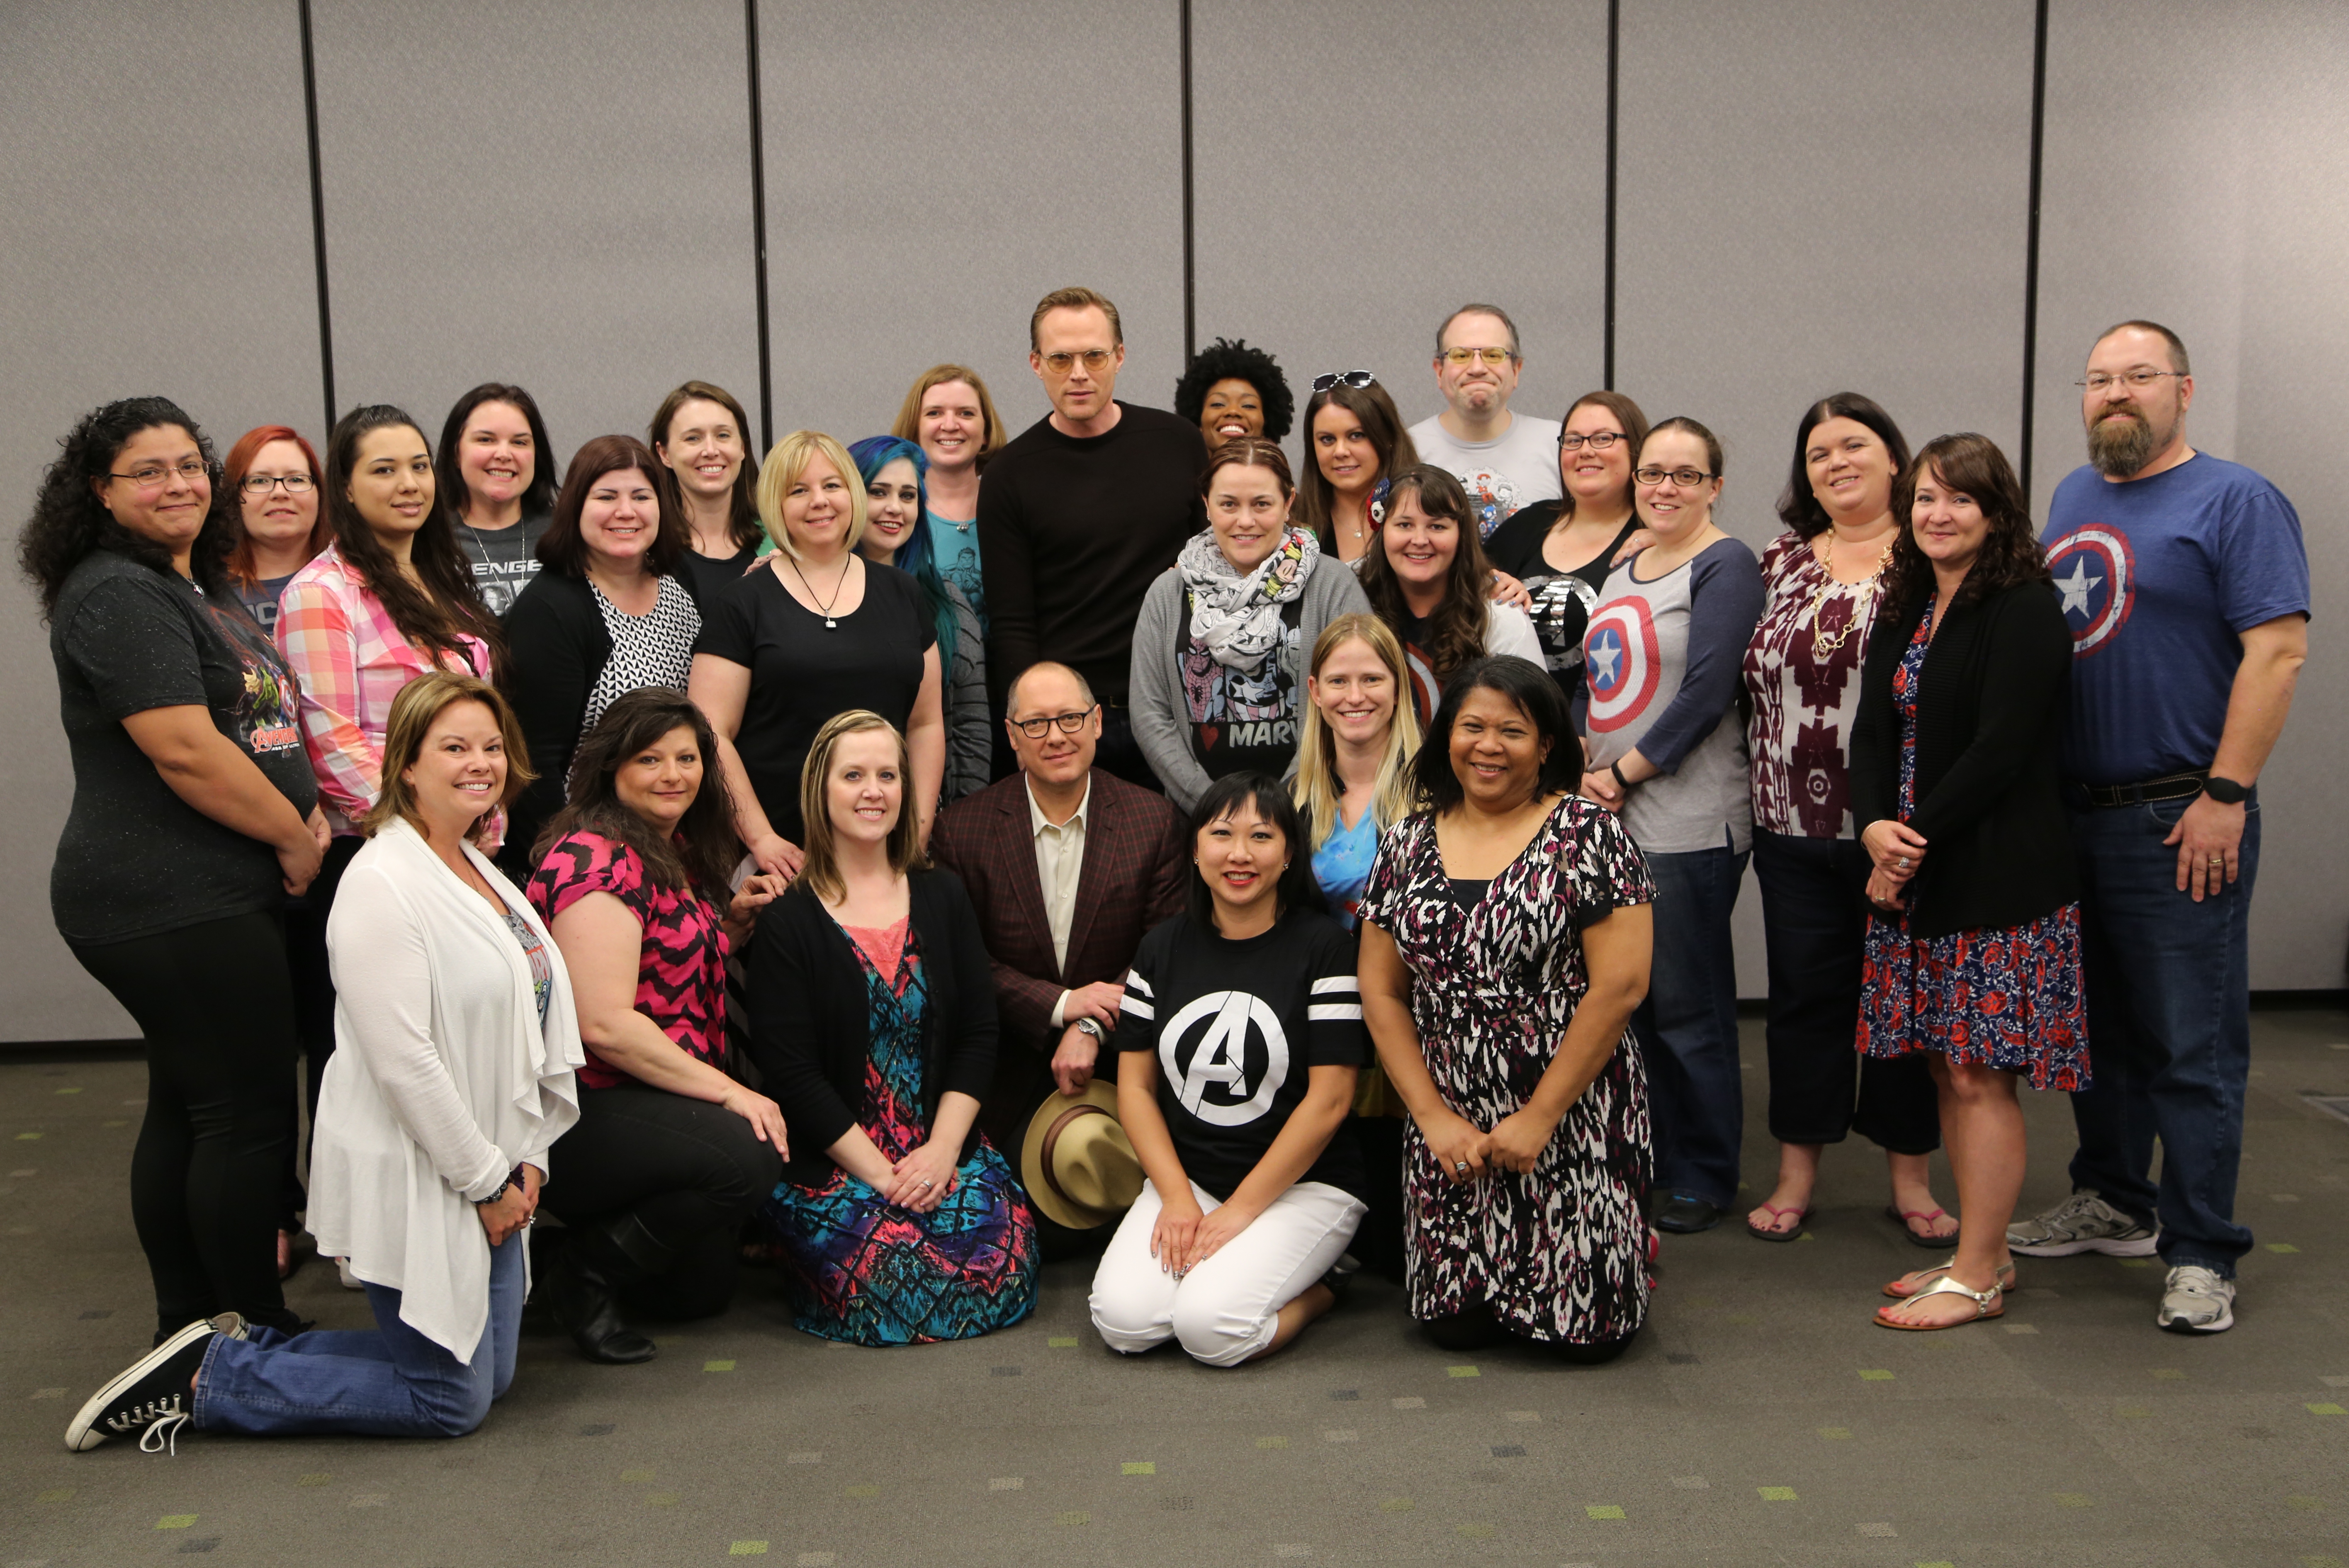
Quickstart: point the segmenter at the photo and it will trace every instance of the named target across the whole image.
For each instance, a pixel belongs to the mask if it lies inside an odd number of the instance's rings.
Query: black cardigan
[[[535,867],[532,857],[536,835],[565,803],[565,784],[582,733],[587,701],[613,650],[613,643],[585,580],[549,570],[539,573],[515,599],[503,625],[510,652],[503,691],[515,710],[536,778],[511,807],[505,846],[497,861],[518,883],[525,884]]]
[[[867,994],[863,967],[840,925],[804,884],[796,884],[761,912],[748,964],[751,1057],[785,1117],[792,1157],[782,1169],[785,1179],[811,1187],[827,1181],[834,1165],[824,1151],[859,1121],[871,1044]],[[984,1100],[997,1056],[998,1019],[991,966],[977,916],[959,880],[943,869],[910,872],[910,917],[927,993],[923,1031],[922,1115],[933,1126],[942,1095],[956,1090]],[[957,1161],[969,1159],[979,1135],[976,1121]]]
[[[1927,841],[1927,851],[1905,897],[1915,935],[1931,939],[1966,930],[2014,928],[2053,913],[2079,897],[2071,834],[2058,779],[2060,737],[2068,702],[2073,639],[2051,584],[2031,581],[1951,608],[1932,639],[1917,691],[1915,809],[1906,822]],[[1925,611],[1925,596],[1880,613],[1869,644],[1850,749],[1851,789],[1857,832],[1897,814],[1900,725],[1892,693],[1893,676]]]

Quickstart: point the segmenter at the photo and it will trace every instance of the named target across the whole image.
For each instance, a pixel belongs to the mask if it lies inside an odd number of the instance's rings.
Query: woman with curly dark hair
[[[1529,618],[1514,604],[1486,599],[1491,575],[1465,490],[1449,470],[1420,464],[1395,474],[1386,499],[1385,521],[1358,573],[1371,607],[1404,646],[1416,717],[1425,725],[1451,676],[1475,657],[1507,655],[1543,664],[1543,653]]]
[[[1923,1054],[1936,1084],[1941,1129],[1961,1204],[1956,1253],[1947,1264],[1904,1276],[1885,1287],[1899,1302],[1876,1315],[1885,1327],[1930,1331],[2002,1315],[2015,1276],[2005,1236],[2025,1169],[2025,1140],[2015,1077],[2027,1071],[2037,1088],[2085,1088],[2089,1069],[2081,978],[2080,890],[2057,766],[2074,645],[2019,485],[2001,451],[1986,438],[1971,433],[1939,437],[1918,453],[1895,490],[1894,515],[1906,522],[1895,544],[1868,655],[1851,748],[1853,812],[1873,865],[1866,892],[1877,913],[1867,936],[1858,1045],[1872,1058]]]
[[[315,781],[302,752],[292,671],[239,605],[224,570],[227,534],[212,515],[213,455],[193,421],[169,399],[141,397],[110,403],[81,419],[46,473],[19,553],[47,618],[76,789],[50,879],[56,925],[77,958],[135,1018],[145,1037],[150,1093],[132,1162],[132,1214],[155,1285],[159,1337],[224,1313],[285,1330],[298,1323],[284,1304],[274,1256],[282,1179],[295,1133],[295,1108],[285,1088],[295,1059],[294,1000],[282,924],[284,903],[316,875],[326,834]]]
[[[1182,418],[1199,425],[1209,452],[1229,440],[1256,436],[1277,443],[1284,438],[1294,422],[1294,398],[1285,376],[1272,356],[1242,341],[1219,338],[1192,358],[1175,389],[1173,410]]]

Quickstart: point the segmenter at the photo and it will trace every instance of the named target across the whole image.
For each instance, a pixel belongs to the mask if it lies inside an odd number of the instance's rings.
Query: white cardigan
[[[488,1320],[489,1243],[473,1206],[524,1161],[547,1171],[547,1150],[579,1117],[574,1071],[584,1059],[571,990],[559,950],[523,895],[470,845],[465,851],[493,891],[540,935],[554,977],[546,1024],[542,1033],[528,960],[514,933],[407,822],[393,820],[359,850],[344,874],[328,921],[327,942],[336,992],[336,1051],[324,1072],[313,1151],[307,1223],[325,1255],[347,1257],[359,1279],[402,1291],[401,1320],[469,1365]]]

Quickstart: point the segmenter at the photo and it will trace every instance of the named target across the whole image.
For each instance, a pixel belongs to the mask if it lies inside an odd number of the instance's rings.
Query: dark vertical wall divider
[[[1340,0],[1164,0],[1128,8],[1031,0],[955,12],[913,0],[677,0],[655,9],[608,0],[407,0],[392,71],[370,13],[304,0],[118,0],[133,57],[97,55],[72,0],[16,0],[0,17],[0,325],[16,375],[0,381],[0,481],[20,517],[57,437],[85,407],[138,391],[178,397],[223,445],[252,424],[287,421],[318,440],[345,405],[398,401],[432,426],[460,390],[491,376],[533,387],[563,455],[602,430],[638,431],[668,385],[701,376],[757,401],[761,444],[803,425],[854,438],[885,428],[914,374],[940,359],[977,366],[1015,430],[1046,410],[1026,363],[1028,311],[1047,288],[1085,282],[1121,303],[1130,354],[1121,395],[1161,406],[1204,341],[1242,335],[1277,354],[1299,388],[1319,371],[1371,369],[1412,420],[1433,413],[1433,327],[1465,299],[1507,304],[1525,335],[1521,407],[1548,417],[1598,385],[1713,424],[1729,448],[1723,523],[1757,547],[1771,535],[1794,420],[1806,399],[1848,386],[1884,400],[1915,438],[1974,427],[2013,451],[2040,505],[2082,451],[2072,380],[2095,329],[2128,315],[2170,321],[2195,349],[2195,445],[2269,472],[2302,507],[2319,585],[2314,653],[2290,734],[2262,784],[2271,850],[2254,920],[2255,985],[2337,987],[2349,926],[2349,836],[2311,830],[2349,761],[2349,698],[2325,610],[2349,590],[2349,541],[2331,478],[2333,366],[2348,360],[2349,14],[2327,0],[2182,0],[2154,32],[2121,0],[1485,0],[1444,8]],[[0,595],[0,682],[24,738],[0,755],[0,1038],[107,1038],[128,1026],[50,930],[45,881],[70,790],[42,628],[22,587]],[[301,99],[183,89],[184,86],[300,75]],[[1758,899],[1745,898],[1739,938],[1747,994],[1760,990]]]

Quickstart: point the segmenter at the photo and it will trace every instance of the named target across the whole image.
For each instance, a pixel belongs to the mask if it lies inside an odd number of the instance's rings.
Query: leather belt
[[[2090,807],[2096,809],[2114,809],[2192,798],[2201,793],[2209,774],[2204,770],[2166,776],[2136,783],[2120,785],[2075,785],[2084,793]]]

